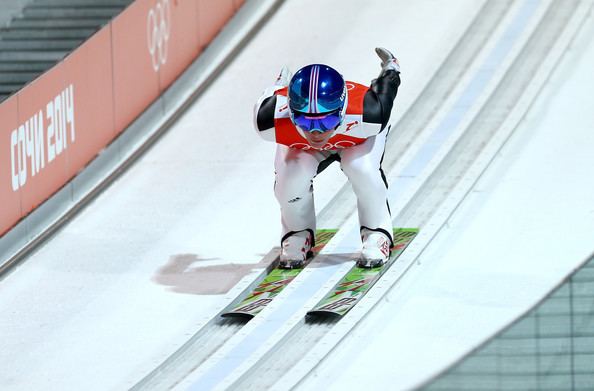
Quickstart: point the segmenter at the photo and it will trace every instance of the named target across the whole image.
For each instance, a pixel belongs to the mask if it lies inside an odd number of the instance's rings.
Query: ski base
[[[366,268],[353,266],[350,270],[328,294],[311,310],[306,314],[310,318],[324,316],[335,317],[339,318],[346,314],[372,287],[402,253],[419,232],[419,228],[394,228],[394,245],[389,259],[384,265],[372,268]]]
[[[253,289],[251,293],[230,311],[221,314],[222,317],[230,317],[247,319],[251,319],[266,307],[304,268],[290,269],[284,269],[276,267],[267,275],[257,287]],[[321,229],[316,231],[316,246],[312,249],[314,256],[321,251],[326,244],[330,241],[337,231],[336,229]]]

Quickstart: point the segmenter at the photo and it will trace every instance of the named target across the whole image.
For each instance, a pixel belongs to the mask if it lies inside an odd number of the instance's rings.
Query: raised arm
[[[287,67],[283,67],[273,86],[267,88],[257,102],[254,108],[254,126],[259,135],[266,140],[270,141],[274,141],[275,137],[274,121],[277,97],[275,92],[287,86],[289,83],[291,76]]]
[[[382,48],[376,48],[376,52],[382,61],[381,65],[382,69],[378,78],[373,80],[369,89],[364,97],[363,114],[363,121],[367,123],[381,124],[381,132],[387,125],[390,117],[393,105],[400,83],[400,67],[398,61],[395,56],[386,49]]]

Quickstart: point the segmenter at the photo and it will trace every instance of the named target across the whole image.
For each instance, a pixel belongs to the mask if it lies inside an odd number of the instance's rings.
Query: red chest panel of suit
[[[334,134],[324,146],[321,150],[336,150],[351,147],[363,143],[367,138],[349,136],[348,133],[353,126],[360,125],[362,121],[363,107],[363,99],[369,87],[353,82],[347,81],[348,102],[345,121],[339,127]],[[276,142],[294,148],[302,149],[306,150],[313,149],[299,132],[289,117],[288,106],[286,102],[287,87],[276,92],[277,95],[285,97],[280,105],[277,105],[275,116],[275,130]]]

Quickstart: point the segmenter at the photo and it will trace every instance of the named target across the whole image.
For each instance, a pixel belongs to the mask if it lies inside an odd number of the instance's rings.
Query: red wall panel
[[[159,94],[158,66],[160,53],[156,50],[149,51],[149,37],[152,33],[148,26],[150,16],[159,1],[155,0],[137,0],[112,21],[113,68],[114,88],[114,104],[115,126],[116,132],[120,132],[127,126],[153,102]]]
[[[245,3],[245,0],[234,0],[234,4],[237,10],[238,9]]]
[[[234,3],[234,0],[198,0],[198,22],[199,24],[201,43],[206,46],[217,34],[229,19],[232,17],[236,10]]]
[[[113,103],[113,89],[111,43],[111,27],[107,26],[97,33],[65,59],[61,67],[63,67],[67,85],[73,85],[75,101],[75,111],[76,139],[69,151],[69,175],[74,175],[87,164],[115,137]]]
[[[0,104],[0,149],[3,153],[0,153],[0,236],[8,230],[21,218],[20,194],[19,190],[20,186],[19,179],[19,173],[23,171],[18,168],[23,168],[23,160],[26,159],[26,142],[24,128],[21,132],[19,141],[17,102],[16,96],[14,96]]]
[[[67,182],[72,175],[68,172],[68,155],[76,139],[76,126],[74,112],[76,91],[74,86],[65,82],[64,68],[58,65],[28,85],[17,94],[18,100],[18,116],[19,128],[25,125],[28,138],[27,143],[30,149],[26,162],[27,166],[26,180],[20,186],[22,197],[22,211],[24,216],[44,201]]]
[[[230,19],[244,0],[137,0],[115,19],[61,62],[24,88],[15,96],[0,104],[0,149],[6,151],[0,155],[0,235],[62,187],[153,102],[182,72]]]
[[[197,2],[185,0],[159,0],[153,8],[154,12],[149,18],[149,46],[157,53],[161,91],[165,90],[192,62],[198,55],[201,50],[197,16]]]

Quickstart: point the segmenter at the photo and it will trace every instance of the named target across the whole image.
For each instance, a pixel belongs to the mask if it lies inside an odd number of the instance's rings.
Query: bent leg
[[[315,236],[316,222],[312,181],[317,173],[318,165],[324,158],[322,153],[314,151],[305,151],[297,149],[293,149],[283,145],[278,145],[275,160],[275,195],[281,208],[282,240],[290,233],[305,230],[311,230],[311,234]]]
[[[376,231],[383,231],[393,242],[392,223],[388,201],[388,185],[381,166],[384,154],[387,130],[376,136],[368,138],[363,144],[348,148],[341,152],[341,165],[351,184],[357,198],[359,220],[361,227]]]

